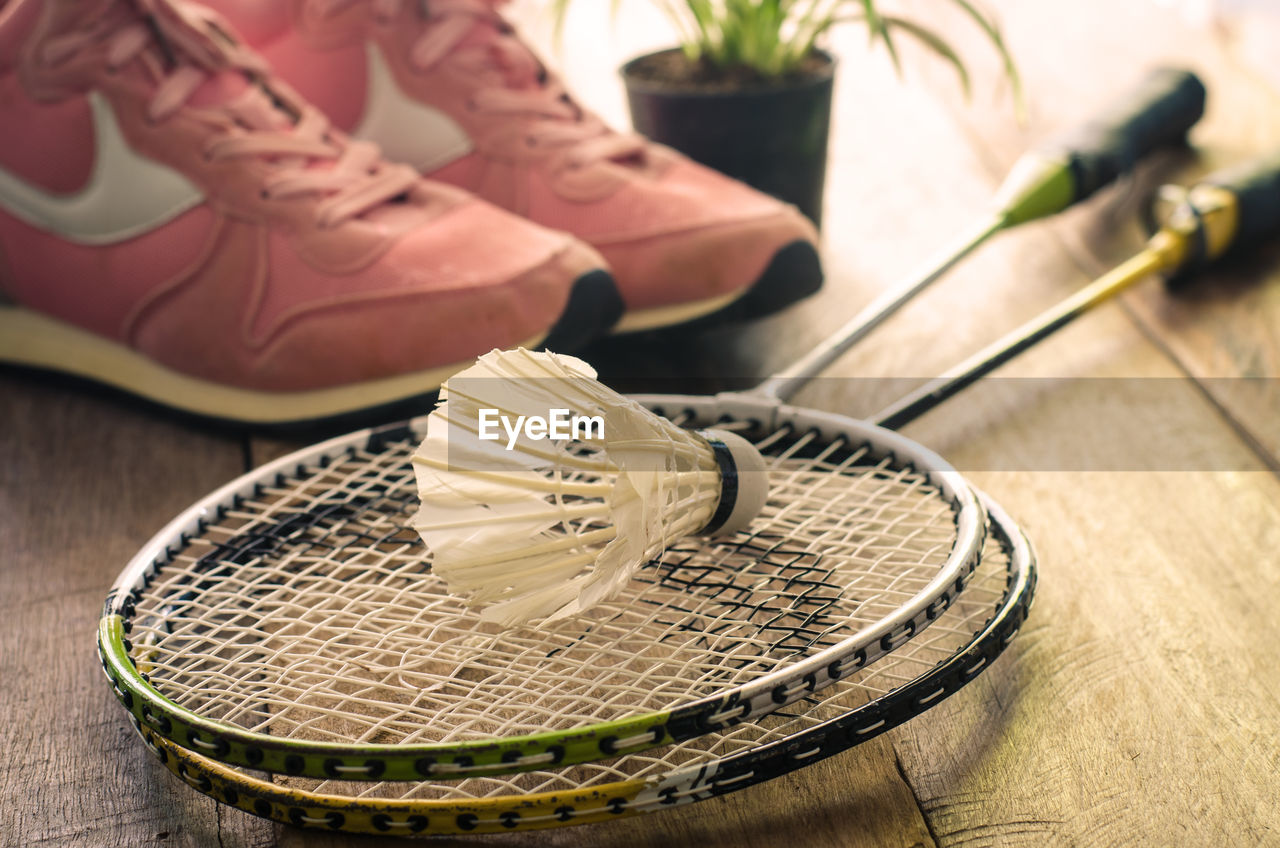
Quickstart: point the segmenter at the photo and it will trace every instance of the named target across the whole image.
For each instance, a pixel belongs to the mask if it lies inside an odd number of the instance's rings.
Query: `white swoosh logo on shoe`
[[[459,124],[441,110],[415,101],[401,92],[377,45],[369,41],[367,48],[368,87],[364,115],[351,135],[377,143],[386,158],[411,165],[422,173],[427,173],[471,152],[473,148],[471,139]]]
[[[96,150],[91,175],[84,188],[72,194],[53,194],[0,169],[0,206],[24,222],[74,242],[92,245],[110,244],[126,240],[150,231],[198,205],[205,199],[203,192],[175,170],[142,156],[131,149],[124,138],[110,104],[99,93],[88,94],[95,135]]]

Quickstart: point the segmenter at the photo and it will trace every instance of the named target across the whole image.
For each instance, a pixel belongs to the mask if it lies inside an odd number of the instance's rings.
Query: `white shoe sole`
[[[801,240],[787,244],[777,251],[764,271],[750,286],[728,294],[696,302],[627,312],[613,330],[613,334],[637,332],[696,322],[699,328],[721,323],[753,320],[773,314],[818,291],[823,281],[821,266],[815,245]]]
[[[639,332],[686,323],[718,311],[747,294],[750,289],[743,289],[729,294],[701,301],[648,309],[627,311],[611,331],[613,335]]]
[[[295,392],[272,392],[243,389],[184,375],[108,339],[22,307],[0,304],[0,361],[30,367],[57,370],[106,384],[166,406],[204,417],[256,424],[279,424],[319,420],[391,403],[435,391],[447,378],[473,362],[469,360],[411,373],[355,384]],[[522,344],[533,349],[543,340],[542,334]]]

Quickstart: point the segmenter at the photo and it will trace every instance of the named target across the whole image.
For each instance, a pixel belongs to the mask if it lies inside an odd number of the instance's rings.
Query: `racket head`
[[[794,492],[770,498],[774,513],[730,541],[688,540],[672,547],[631,597],[541,635],[485,628],[433,578],[417,539],[404,525],[417,502],[408,457],[425,432],[425,419],[349,434],[281,458],[220,488],[175,519],[130,562],[107,598],[97,637],[100,657],[116,696],[142,725],[192,751],[232,764],[286,774],[364,780],[448,779],[572,764],[687,739],[779,709],[872,661],[923,630],[960,592],[981,551],[986,515],[964,479],[934,453],[894,433],[841,416],[737,398],[732,418],[714,397],[650,396],[646,403],[681,416],[685,425],[735,427],[752,436],[787,474],[786,486],[809,487],[805,509],[795,507]],[[332,670],[371,650],[391,630],[399,640],[372,680],[363,667],[339,681]],[[479,667],[480,678],[519,674],[524,684],[484,692],[457,674]],[[594,659],[622,677],[615,702],[591,678],[600,668],[574,672]],[[439,655],[444,645],[452,651],[454,670],[404,669],[405,659]],[[344,628],[292,634],[297,618],[354,621]],[[326,608],[302,590],[322,576],[341,608]],[[552,700],[576,674],[586,676],[572,709]],[[381,598],[348,609],[346,592],[362,593],[375,582]],[[659,668],[655,677],[618,669],[637,662]],[[731,643],[731,651],[710,654],[701,647],[710,641]],[[260,602],[271,604],[272,625],[263,629]],[[812,531],[802,544],[787,538],[799,526]],[[441,618],[450,625],[434,642],[414,632],[439,632]],[[426,686],[450,690],[419,704]],[[679,677],[689,667],[699,671],[691,683]],[[378,621],[387,608],[401,617]],[[791,608],[767,606],[784,597]],[[660,639],[645,628],[660,623]],[[844,545],[839,556],[823,544]]]
[[[701,739],[640,755],[553,772],[526,773],[509,779],[475,778],[449,784],[355,784],[330,781],[311,788],[293,777],[273,780],[193,754],[134,723],[147,745],[169,770],[203,794],[257,815],[300,826],[358,833],[436,835],[527,830],[600,822],[666,809],[744,789],[797,770],[869,740],[934,707],[983,673],[1013,640],[1030,610],[1036,583],[1036,561],[1030,542],[1000,507],[984,497],[992,524],[982,559],[965,594],[927,634],[849,676],[825,693],[811,693],[791,715],[774,714]],[[523,787],[552,787],[529,793]]]

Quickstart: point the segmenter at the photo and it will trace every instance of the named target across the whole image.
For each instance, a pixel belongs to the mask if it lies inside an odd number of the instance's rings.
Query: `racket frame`
[[[873,458],[892,457],[899,466],[920,470],[952,506],[957,532],[948,559],[929,583],[895,611],[817,653],[725,691],[660,710],[568,729],[487,739],[405,745],[298,740],[272,736],[202,716],[164,696],[131,661],[127,626],[138,596],[189,540],[218,518],[224,506],[252,498],[263,481],[283,479],[297,469],[330,463],[358,448],[377,453],[389,443],[422,437],[428,416],[343,435],[279,458],[221,487],[179,515],[139,551],[117,579],[104,604],[97,642],[102,667],[117,698],[141,725],[187,749],[230,764],[290,775],[370,781],[445,779],[518,772],[607,758],[684,740],[776,711],[876,659],[914,636],[942,613],[962,590],[981,554],[986,524],[985,511],[963,477],[934,452],[889,430],[847,416],[785,405],[775,398],[728,392],[719,396],[647,395],[636,398],[653,409],[690,415],[694,426],[705,426],[731,420],[755,422],[774,430],[785,421],[796,430],[867,446]]]
[[[184,749],[133,721],[145,744],[170,771],[204,795],[263,817],[303,827],[375,834],[422,835],[476,834],[539,829],[607,821],[668,809],[758,785],[862,744],[910,720],[954,694],[985,671],[1013,640],[1031,608],[1037,579],[1036,555],[1028,539],[1000,506],[978,492],[990,519],[992,534],[1009,558],[1004,595],[981,631],[950,656],[898,688],[811,727],[751,749],[682,766],[665,774],[585,787],[576,790],[515,794],[473,799],[391,799],[332,795],[275,784]]]

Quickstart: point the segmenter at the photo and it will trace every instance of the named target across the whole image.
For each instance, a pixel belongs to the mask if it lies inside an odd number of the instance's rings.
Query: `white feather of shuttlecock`
[[[594,369],[574,357],[520,349],[487,353],[473,366],[455,375],[441,390],[441,402],[428,418],[427,435],[413,458],[422,505],[412,522],[433,555],[433,570],[453,592],[483,606],[483,618],[510,626],[544,618],[548,622],[576,614],[617,595],[639,567],[660,554],[671,542],[704,528],[711,519],[720,497],[720,472],[708,442],[597,382]],[[478,439],[480,409],[496,409],[513,420],[518,415],[547,417],[552,408],[568,409],[574,415],[603,417],[604,438],[570,443],[531,439],[523,432],[509,451],[505,432],[498,442]]]

